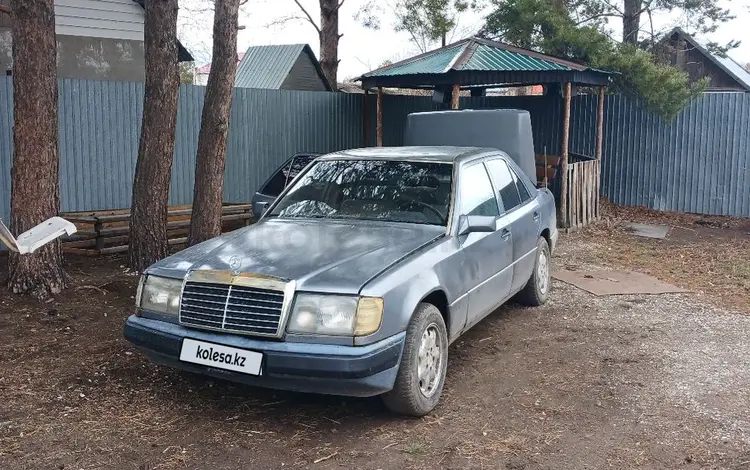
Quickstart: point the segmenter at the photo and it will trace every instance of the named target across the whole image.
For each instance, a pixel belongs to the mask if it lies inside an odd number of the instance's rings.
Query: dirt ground
[[[450,469],[746,469],[750,467],[750,282],[748,237],[739,221],[720,228],[680,219],[679,223],[700,235],[662,240],[638,239],[622,229],[618,219],[653,221],[653,214],[630,213],[606,219],[595,228],[563,236],[555,260],[557,267],[635,267],[695,292],[674,295],[597,297],[556,281],[551,303],[531,310],[513,304],[499,309],[451,347],[446,388],[439,408],[423,419],[405,419],[388,413],[377,399],[354,399],[298,394],[251,388],[178,372],[151,364],[122,338],[122,325],[131,309],[137,277],[124,273],[122,258],[67,258],[74,286],[54,301],[44,305],[0,291],[0,469],[269,469],[273,468]],[[0,272],[6,272],[6,259],[0,256]],[[704,238],[704,230],[719,230]]]

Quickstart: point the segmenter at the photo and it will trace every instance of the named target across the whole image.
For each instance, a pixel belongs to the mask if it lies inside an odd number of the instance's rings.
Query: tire
[[[550,269],[551,261],[549,245],[547,241],[544,237],[539,237],[537,244],[537,253],[533,272],[526,285],[518,294],[517,299],[520,303],[530,306],[540,306],[546,303],[549,297],[551,286]]]
[[[420,303],[417,308],[408,326],[403,352],[396,380],[393,389],[382,396],[383,401],[387,408],[394,412],[405,415],[420,417],[430,413],[438,404],[443,388],[447,369],[448,351],[448,341],[447,332],[443,317],[437,307],[428,303]],[[427,378],[421,381],[419,373],[420,349],[423,349],[423,357],[428,353],[423,363],[423,371],[425,363],[431,365],[422,376]],[[438,351],[441,356],[434,361],[430,361],[429,357],[434,357]],[[431,336],[435,342],[435,346],[430,348]]]

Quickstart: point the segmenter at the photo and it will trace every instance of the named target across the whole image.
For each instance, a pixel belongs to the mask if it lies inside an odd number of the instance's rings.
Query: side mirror
[[[259,217],[263,216],[268,209],[269,205],[269,202],[264,201],[255,203],[255,206],[254,211],[257,215]]]
[[[465,215],[459,215],[458,236],[467,235],[471,233],[488,233],[496,231],[496,218],[493,216]]]

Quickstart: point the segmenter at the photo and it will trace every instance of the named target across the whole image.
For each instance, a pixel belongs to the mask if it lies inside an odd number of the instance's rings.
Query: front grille
[[[284,300],[284,292],[275,290],[235,285],[187,281],[183,289],[180,308],[180,323],[189,326],[233,332],[251,335],[278,336]]]

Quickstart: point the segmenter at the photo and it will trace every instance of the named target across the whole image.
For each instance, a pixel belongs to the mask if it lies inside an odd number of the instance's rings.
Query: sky
[[[339,44],[339,81],[356,77],[379,66],[387,60],[395,61],[407,58],[420,52],[410,41],[407,33],[394,31],[395,18],[386,1],[381,1],[381,25],[378,31],[363,27],[355,16],[366,0],[345,0],[340,12],[339,29],[343,35]],[[317,32],[305,19],[282,21],[302,14],[293,0],[249,0],[241,9],[239,24],[246,27],[238,33],[238,50],[243,51],[253,45],[308,43],[319,56]],[[210,60],[212,17],[204,8],[206,0],[181,0],[179,34],[182,41],[194,54],[199,65]],[[750,63],[750,34],[746,34],[750,21],[750,0],[723,0],[723,5],[730,8],[736,19],[721,25],[716,32],[707,37],[696,37],[702,42],[715,41],[721,45],[736,39],[745,39],[739,47],[730,51],[728,55],[741,64]],[[483,14],[473,12],[461,16],[457,30],[450,39],[459,40],[477,31],[483,24]],[[316,20],[319,15],[318,0],[299,0]],[[658,29],[673,24],[674,18],[663,16],[654,20]],[[618,33],[618,24],[614,23],[610,26],[616,36]]]

